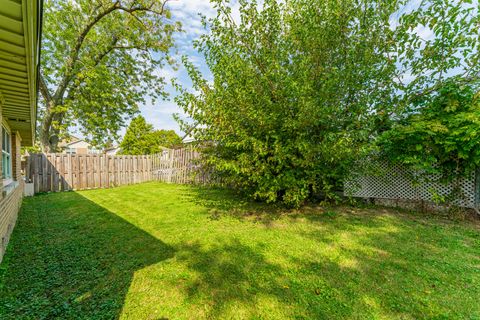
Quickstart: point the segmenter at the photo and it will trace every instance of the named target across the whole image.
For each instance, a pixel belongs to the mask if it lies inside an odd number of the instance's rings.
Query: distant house
[[[196,139],[189,135],[187,135],[182,138],[182,144],[190,144],[196,141]]]
[[[116,155],[120,153],[121,149],[121,148],[117,146],[113,146],[115,147],[112,147],[104,149],[104,153],[107,155]]]
[[[62,141],[59,145],[59,149],[60,148],[62,153],[71,154],[97,154],[101,153],[101,150],[97,149],[92,146],[86,141],[83,139],[78,138],[73,136],[71,136],[66,140]]]

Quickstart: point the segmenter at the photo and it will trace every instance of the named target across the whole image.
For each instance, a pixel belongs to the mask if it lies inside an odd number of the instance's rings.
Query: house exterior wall
[[[2,81],[2,87],[0,91],[0,123],[5,126],[6,130],[9,134],[9,150],[5,150],[0,158],[0,163],[8,160],[9,166],[4,179],[0,171],[0,262],[14,226],[21,203],[23,194],[24,184],[20,171],[20,150],[21,144],[32,145],[35,139],[36,109],[38,86],[38,69],[40,61],[40,50],[43,8],[43,0],[18,1],[0,0],[0,41],[2,45],[1,49],[4,56],[15,57],[15,59],[0,59],[0,77]]]
[[[88,154],[88,149],[86,148],[76,148],[76,154]]]
[[[105,152],[106,155],[117,155],[119,153],[120,149],[121,148],[110,148],[112,149],[107,149]]]
[[[12,191],[7,194],[2,192],[0,203],[0,262],[1,262],[7,246],[9,240],[17,219],[18,213],[20,209],[21,204],[23,195],[23,183],[21,180],[16,187]]]
[[[82,140],[79,140],[79,141],[72,143],[71,143],[67,146],[68,148],[77,149],[83,148],[84,149],[88,149],[90,148],[90,144]]]
[[[12,177],[14,181],[5,187],[2,180],[0,179],[0,262],[1,262],[16,221],[19,210],[22,202],[24,183],[21,174],[21,155],[20,151],[21,145],[21,139],[18,133],[11,133],[12,159]],[[0,102],[0,123],[2,123],[2,112],[1,99]],[[2,139],[0,139],[0,151],[2,146]],[[1,176],[2,165],[0,166],[0,178]],[[2,161],[1,156],[0,161]]]
[[[3,182],[1,181],[2,173],[2,158],[0,155],[0,203],[1,201],[1,196],[3,193]],[[3,103],[3,96],[0,91],[0,125],[2,124],[3,120],[3,107],[2,109]],[[2,140],[0,135],[0,153],[2,149],[3,138]],[[0,213],[2,212],[4,211],[0,211]],[[1,130],[1,126],[0,129]],[[1,132],[0,133],[1,135]]]
[[[79,154],[100,154],[102,150],[98,150],[94,148],[87,142],[83,140],[78,140],[80,141],[73,142],[68,144],[63,147],[62,153]]]

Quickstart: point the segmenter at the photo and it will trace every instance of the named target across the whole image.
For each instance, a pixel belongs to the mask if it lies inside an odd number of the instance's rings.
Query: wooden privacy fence
[[[185,183],[207,183],[209,176],[201,167],[198,163],[201,155],[198,151],[188,148],[184,149],[165,150],[162,152],[152,156],[152,171],[154,180],[170,183],[184,184]]]
[[[131,156],[125,155],[114,156],[101,154],[32,154],[28,156],[25,165],[25,174],[27,182],[33,182],[35,193],[42,192],[49,192],[103,188],[107,188],[156,180],[169,183],[206,183],[209,176],[202,171],[196,160],[201,156],[198,152],[192,149],[179,149],[177,150],[166,150],[159,154]]]
[[[106,188],[148,181],[152,180],[151,165],[151,160],[149,156],[113,156],[93,154],[73,154],[32,154],[27,159],[25,171],[27,182],[33,182],[35,193],[42,192],[92,189],[99,188]]]

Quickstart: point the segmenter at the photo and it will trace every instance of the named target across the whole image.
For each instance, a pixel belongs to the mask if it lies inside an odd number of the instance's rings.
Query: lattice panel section
[[[378,163],[376,171],[371,174],[358,176],[345,183],[345,194],[354,197],[370,198],[391,199],[418,200],[432,201],[434,193],[445,197],[451,195],[454,188],[453,182],[447,185],[439,181],[440,175],[430,175],[424,178],[419,174],[405,168],[399,165],[390,165],[386,163]],[[476,178],[474,172],[470,177],[462,178],[456,182],[460,191],[455,193],[456,198],[453,201],[454,204],[464,207],[473,208],[478,205],[478,188],[476,184]]]

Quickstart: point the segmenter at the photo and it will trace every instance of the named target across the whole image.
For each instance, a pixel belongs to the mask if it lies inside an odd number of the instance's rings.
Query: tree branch
[[[43,97],[46,101],[47,102],[46,104],[48,105],[48,102],[52,101],[52,96],[44,78],[42,73],[40,73],[39,76],[39,88],[41,93]]]
[[[227,17],[228,21],[236,36],[242,40],[241,45],[249,52],[257,66],[260,70],[261,74],[264,75],[268,83],[271,93],[271,97],[274,101],[277,100],[276,93],[276,86],[267,75],[266,69],[263,63],[258,58],[258,56],[254,50],[247,45],[247,42],[241,33],[237,33],[236,30],[237,26],[232,16],[222,7],[221,9],[223,14]],[[260,81],[262,80],[256,74]]]
[[[417,92],[412,95],[408,100],[407,98],[407,102],[410,102],[417,98],[422,97],[435,91],[439,89],[443,84],[444,83],[439,81],[432,86],[428,88],[426,88],[422,91]],[[477,77],[473,76],[466,76],[464,73],[461,78],[457,80],[457,83],[462,84],[467,84],[477,79]]]
[[[112,41],[108,47],[106,47],[104,51],[100,53],[94,58],[92,62],[93,62],[92,66],[95,67],[110,53],[116,50],[127,50],[134,49],[143,50],[147,52],[148,52],[148,48],[144,48],[139,46],[119,46],[117,45],[118,41],[118,37],[114,37],[113,36]],[[80,85],[74,85],[71,89],[70,87],[66,100],[71,100],[72,98],[71,93]],[[72,79],[75,79],[75,76],[72,76]]]
[[[103,18],[116,11],[124,11],[134,16],[133,13],[141,11],[154,13],[159,15],[163,15],[165,10],[165,6],[168,0],[163,1],[160,11],[154,10],[153,7],[156,1],[152,1],[149,6],[134,6],[128,7],[122,6],[121,1],[117,0],[109,7],[95,16],[84,28],[77,38],[68,60],[65,73],[54,95],[54,99],[58,100],[62,98],[67,87],[72,78],[72,74],[80,53],[80,51],[85,39],[92,28],[103,19]]]

